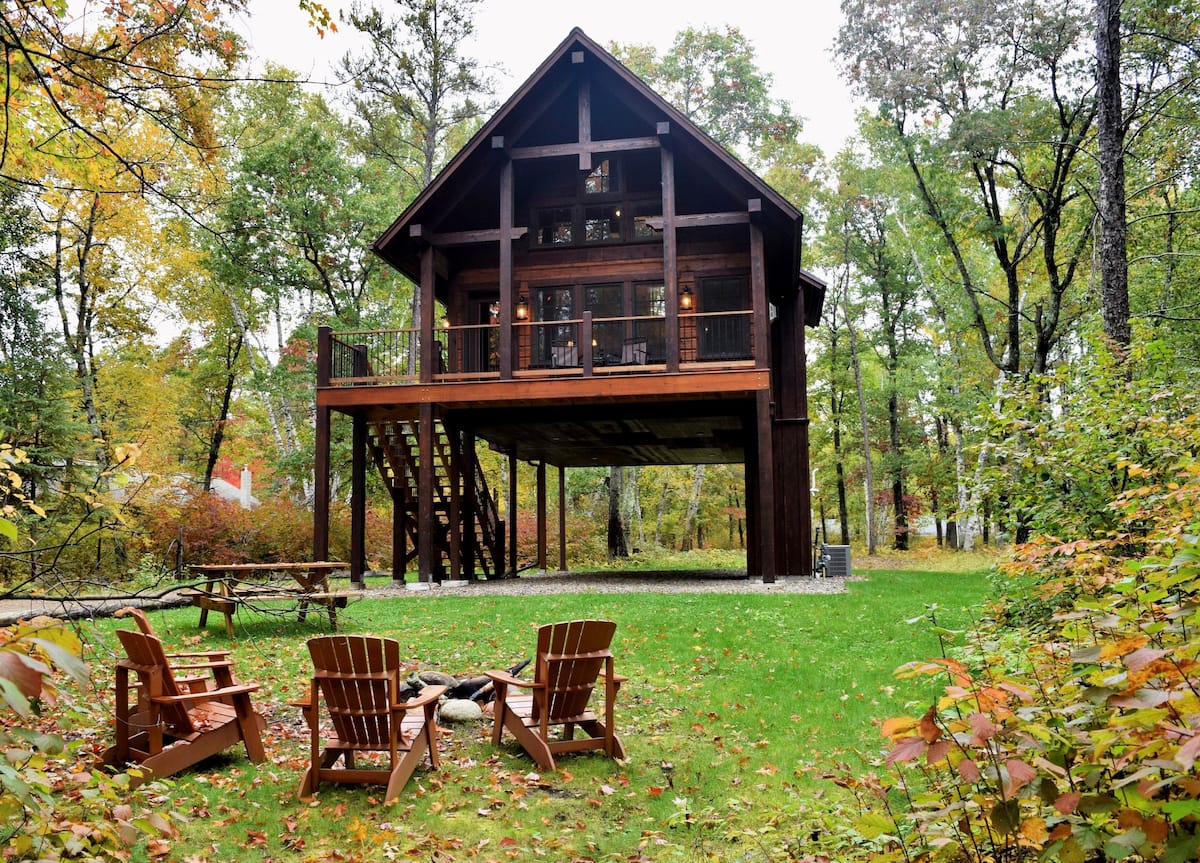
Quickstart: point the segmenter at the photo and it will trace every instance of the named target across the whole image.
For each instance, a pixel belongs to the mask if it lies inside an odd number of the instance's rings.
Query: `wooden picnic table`
[[[332,632],[337,630],[336,609],[346,607],[351,593],[330,590],[330,576],[334,571],[350,569],[346,562],[318,561],[314,562],[291,562],[191,565],[191,572],[205,580],[205,587],[196,587],[184,592],[194,606],[200,608],[200,628],[206,627],[209,610],[223,613],[227,635],[234,637],[233,616],[240,606],[252,607],[259,602],[289,600],[299,603],[299,620],[305,620],[310,603],[323,606],[327,611]],[[277,573],[287,574],[296,585],[282,584],[264,578]]]

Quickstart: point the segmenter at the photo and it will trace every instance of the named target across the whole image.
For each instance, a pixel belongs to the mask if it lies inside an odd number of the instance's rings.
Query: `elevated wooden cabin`
[[[580,30],[575,29],[377,241],[374,250],[419,286],[421,317],[412,330],[320,334],[318,353],[315,556],[328,557],[329,439],[333,411],[353,418],[352,558],[355,576],[362,574],[366,472],[373,463],[386,480],[394,501],[394,548],[398,578],[413,547],[422,580],[493,578],[517,571],[515,523],[503,526],[475,455],[482,442],[509,456],[512,478],[519,460],[538,465],[538,567],[546,568],[546,466],[557,467],[560,492],[566,467],[667,464],[741,463],[745,466],[749,573],[765,580],[811,572],[804,326],[818,321],[825,285],[799,267],[802,214]]]

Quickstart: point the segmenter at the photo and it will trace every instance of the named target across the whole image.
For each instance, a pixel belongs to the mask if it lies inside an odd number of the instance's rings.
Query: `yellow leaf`
[[[1023,821],[1020,826],[1019,831],[1022,837],[1040,845],[1045,842],[1048,837],[1048,831],[1044,818],[1032,817]]]

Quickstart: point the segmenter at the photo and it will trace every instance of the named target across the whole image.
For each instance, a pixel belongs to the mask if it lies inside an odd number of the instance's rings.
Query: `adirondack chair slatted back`
[[[314,668],[314,681],[325,704],[336,735],[344,743],[356,749],[371,750],[389,750],[392,744],[393,724],[393,710],[398,694],[401,662],[398,641],[387,639],[336,635],[309,639],[308,645]]]
[[[516,677],[513,671],[492,670],[486,673],[495,686],[492,738],[493,745],[500,745],[505,731],[509,731],[530,756],[544,769],[555,770],[555,755],[599,749],[612,758],[625,759],[625,750],[614,729],[614,702],[625,677],[614,673],[614,659],[610,647],[616,628],[615,622],[599,620],[578,620],[539,627],[533,679],[529,682]],[[590,705],[593,693],[599,687],[603,692],[603,708]]]
[[[150,695],[171,697],[182,694],[159,638],[146,632],[121,629],[116,632],[126,654],[125,665],[135,672]],[[180,735],[196,731],[186,706],[180,703],[165,703],[161,705],[162,716],[167,725]]]
[[[613,621],[583,620],[547,625],[539,628],[535,680],[546,683],[545,720],[550,724],[564,722],[585,713],[600,674],[612,657],[609,648],[617,626]],[[540,707],[535,699],[535,720],[544,718],[536,713]]]

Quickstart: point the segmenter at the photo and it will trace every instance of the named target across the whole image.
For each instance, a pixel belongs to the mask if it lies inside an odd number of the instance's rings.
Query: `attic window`
[[[610,160],[604,159],[592,171],[587,174],[584,184],[584,190],[586,194],[598,194],[612,191],[611,184],[612,178]]]

